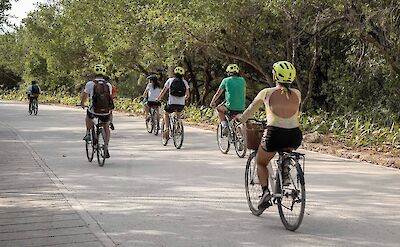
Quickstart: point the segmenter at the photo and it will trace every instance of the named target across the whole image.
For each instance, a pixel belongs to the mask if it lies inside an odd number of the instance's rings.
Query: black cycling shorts
[[[184,105],[172,104],[170,105],[166,105],[164,109],[166,112],[171,113],[176,112],[180,112],[184,109]]]
[[[157,107],[161,106],[161,102],[153,101],[149,101],[146,103],[148,106],[149,107],[154,107],[159,106]]]
[[[90,112],[89,111],[88,109],[87,111],[87,116],[91,119],[96,118],[94,117],[98,117],[101,121],[105,123],[108,122],[109,122],[110,118],[110,115],[112,114],[104,115],[97,115]]]
[[[301,145],[302,139],[302,131],[298,128],[286,129],[273,126],[267,126],[261,141],[261,147],[267,152],[275,152],[290,148],[297,149]]]

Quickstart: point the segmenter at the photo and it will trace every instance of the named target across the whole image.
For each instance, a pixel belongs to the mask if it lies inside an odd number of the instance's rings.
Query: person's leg
[[[144,104],[145,118],[146,119],[149,117],[150,113],[149,109],[151,108],[147,105],[149,104],[147,103],[145,104]]]
[[[86,130],[88,134],[92,128],[93,124],[92,120],[87,114],[85,120],[86,126]]]
[[[165,130],[169,130],[169,112],[165,111],[164,116]]]
[[[31,109],[32,101],[33,101],[33,97],[28,96],[29,102],[29,109]]]
[[[261,145],[260,144],[257,154],[256,158],[257,164],[257,173],[263,193],[261,198],[258,204],[258,207],[260,210],[268,207],[272,204],[269,202],[272,196],[268,188],[268,179],[269,173],[267,167],[270,161],[271,161],[275,154],[275,152],[267,152],[263,149]]]
[[[108,147],[109,142],[110,140],[110,134],[111,136],[109,125],[110,124],[106,123],[104,125],[104,142],[106,147]]]
[[[257,174],[259,178],[260,183],[262,187],[268,187],[268,175],[269,177],[267,166],[272,159],[275,155],[276,152],[266,152],[260,145],[258,149],[257,156],[256,155],[257,167]]]
[[[114,112],[110,111],[110,114],[109,127],[112,131],[113,130],[115,129],[113,123],[113,113]]]
[[[92,140],[91,139],[91,135],[90,132],[92,128],[93,124],[92,119],[92,114],[87,111],[86,117],[85,117],[86,133],[83,139],[83,140],[88,141]]]
[[[226,109],[225,105],[221,104],[217,106],[216,109],[217,110],[219,119],[222,124],[223,122],[223,127],[227,126],[226,117],[225,119],[225,114],[227,111],[227,107]]]

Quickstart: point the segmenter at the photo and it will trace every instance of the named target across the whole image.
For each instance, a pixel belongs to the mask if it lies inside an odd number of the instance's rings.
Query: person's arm
[[[148,83],[142,95],[143,98],[147,98],[148,97],[149,85]]]
[[[85,107],[85,103],[88,97],[88,95],[84,90],[81,95],[81,107],[84,108]]]
[[[263,106],[265,97],[267,92],[267,90],[265,89],[261,91],[260,91],[253,101],[249,106],[244,112],[242,115],[238,116],[238,120],[243,123],[247,121],[250,117],[254,115],[254,114],[259,108]]]
[[[90,83],[86,83],[83,92],[82,90],[81,99],[81,107],[84,108],[85,106],[85,102],[87,101],[89,94],[88,95],[89,90],[89,86],[88,84]]]
[[[190,88],[188,83],[185,79],[184,81],[185,87],[186,87],[185,96],[185,100],[187,100],[190,96]]]
[[[220,97],[224,91],[223,90],[220,86],[217,91],[213,97],[210,104],[211,107],[216,107],[216,102]]]

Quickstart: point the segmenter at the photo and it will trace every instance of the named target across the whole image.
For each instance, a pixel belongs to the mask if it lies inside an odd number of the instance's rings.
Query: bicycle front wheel
[[[296,160],[289,158],[284,161],[289,167],[289,174],[290,184],[281,187],[282,193],[281,192],[282,197],[277,199],[277,204],[280,217],[283,224],[287,230],[294,231],[299,227],[303,219],[304,215],[306,198],[305,193],[305,185],[304,174],[300,165]]]
[[[240,126],[236,126],[235,129],[236,134],[234,143],[235,147],[235,150],[239,158],[244,158],[246,154],[247,150],[245,139],[243,132],[243,128]]]
[[[245,186],[246,196],[248,204],[250,210],[254,215],[258,216],[262,214],[264,210],[259,210],[258,207],[258,203],[261,198],[262,192],[262,188],[259,182],[259,181],[257,173],[256,154],[256,150],[249,155],[246,166],[245,171]]]
[[[179,120],[176,120],[174,125],[173,132],[173,136],[174,146],[178,149],[180,149],[182,146],[184,138],[184,127],[182,122],[179,118]]]
[[[154,135],[158,135],[160,128],[160,117],[158,113],[158,109],[155,109],[153,112],[153,117],[152,115],[153,123],[153,133]]]
[[[153,127],[152,114],[149,115],[152,117],[148,118],[150,117],[146,117],[145,121],[146,127],[148,133],[152,133],[153,129]]]
[[[105,160],[105,152],[104,148],[105,142],[104,136],[105,132],[103,128],[99,128],[98,130],[97,128],[97,160],[100,167],[104,166]]]
[[[165,125],[165,121],[163,119],[161,127],[161,141],[163,146],[165,146],[168,144],[169,136],[169,132],[166,136],[164,133],[165,129],[166,129]]]
[[[229,134],[225,134],[224,135],[223,130],[221,122],[218,126],[217,131],[217,140],[218,146],[221,152],[224,154],[228,153],[228,152],[230,148],[230,141]]]

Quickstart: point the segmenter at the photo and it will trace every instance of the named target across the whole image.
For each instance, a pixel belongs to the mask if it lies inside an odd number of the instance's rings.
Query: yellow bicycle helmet
[[[184,68],[178,66],[178,68],[177,66],[174,70],[174,74],[181,75],[183,76],[185,73],[185,72]]]
[[[229,64],[226,69],[226,72],[229,73],[237,73],[238,75],[239,71],[239,68],[237,64]]]
[[[102,64],[98,64],[94,66],[94,70],[96,75],[104,75],[102,76],[106,75],[106,67]]]
[[[283,83],[292,83],[294,80],[296,76],[296,70],[294,66],[290,62],[284,61],[279,61],[273,64],[274,76],[274,80],[275,78],[276,82]]]

